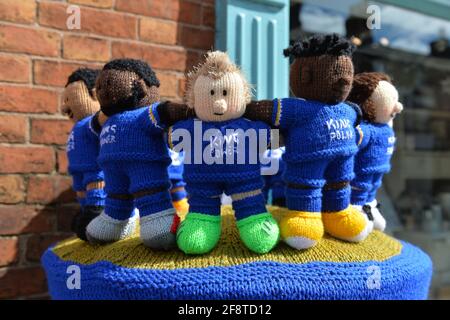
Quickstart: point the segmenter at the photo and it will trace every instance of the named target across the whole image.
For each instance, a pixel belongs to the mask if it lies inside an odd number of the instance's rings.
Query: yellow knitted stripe
[[[356,127],[359,133],[359,137],[358,146],[361,145],[362,141],[363,141],[364,135],[363,131],[360,126],[359,124],[357,127]]]
[[[169,148],[172,149],[174,148],[172,140],[172,134],[173,126],[171,126],[170,128],[169,126],[168,135],[168,140]]]
[[[259,261],[271,261],[285,263],[305,263],[318,261],[329,262],[348,262],[383,261],[401,253],[402,246],[400,242],[380,232],[373,232],[367,239],[360,243],[351,243],[337,240],[326,236],[313,248],[301,251],[291,248],[282,242],[268,254],[261,255],[253,253],[244,246],[239,237],[230,205],[222,208],[222,237],[217,247],[209,254],[198,256],[188,256],[178,250],[174,250],[167,252],[160,252],[144,247],[139,239],[139,230],[130,238],[107,245],[99,245],[93,246],[83,241],[73,238],[60,242],[52,251],[63,260],[84,264],[90,264],[102,261],[109,261],[120,266],[130,268],[165,269],[198,268],[204,268],[212,266],[230,266]],[[268,207],[275,217],[286,213],[285,209],[274,207]]]
[[[282,108],[281,99],[277,99],[277,112],[275,122],[275,126],[279,126],[280,125],[281,111]]]
[[[153,112],[153,108],[151,107],[149,107],[149,116],[150,118],[152,123],[156,126],[159,124],[157,122],[155,116]]]

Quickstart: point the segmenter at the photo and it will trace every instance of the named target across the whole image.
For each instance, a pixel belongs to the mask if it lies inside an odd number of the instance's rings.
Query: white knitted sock
[[[103,212],[88,224],[86,231],[86,235],[90,243],[104,243],[113,242],[129,237],[134,231],[136,226],[137,218],[138,214],[135,214],[130,218],[126,220],[117,220],[110,217]]]
[[[175,209],[171,208],[166,210],[156,213],[145,216],[140,218],[140,235],[141,239],[145,246],[155,249],[160,249],[167,250],[176,247],[176,234],[171,232],[171,228],[174,220],[175,214]]]
[[[386,221],[377,207],[378,204],[376,199],[367,205],[369,205],[371,206],[371,210],[374,220],[374,229],[382,231],[384,231],[386,226]]]

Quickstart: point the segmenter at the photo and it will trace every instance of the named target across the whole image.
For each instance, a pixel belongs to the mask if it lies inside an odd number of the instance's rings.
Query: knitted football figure
[[[91,242],[112,242],[127,237],[133,232],[136,219],[134,212],[135,207],[139,209],[140,221],[140,237],[145,245],[155,249],[168,249],[176,245],[174,223],[175,211],[172,205],[169,190],[170,185],[167,168],[170,163],[166,142],[164,140],[162,127],[169,118],[167,104],[157,103],[160,99],[159,88],[160,83],[155,74],[148,64],[142,61],[129,59],[119,59],[106,63],[97,80],[96,89],[101,108],[101,112],[98,118],[102,126],[100,137],[100,152],[98,161],[104,172],[107,196],[105,211],[87,226],[87,236]],[[179,114],[186,114],[187,108]]]
[[[220,214],[221,196],[224,193],[231,196],[240,236],[244,244],[251,250],[258,253],[268,252],[277,244],[279,237],[279,229],[277,223],[266,209],[262,191],[263,183],[260,173],[261,168],[258,151],[261,146],[266,147],[270,138],[270,128],[262,122],[254,122],[243,118],[246,104],[250,101],[251,93],[249,85],[237,66],[231,62],[227,54],[219,51],[207,53],[206,61],[188,75],[187,105],[194,109],[198,118],[176,123],[169,131],[169,144],[173,147],[179,141],[188,146],[185,150],[184,178],[186,182],[190,208],[185,220],[181,223],[177,233],[177,242],[180,249],[188,254],[201,254],[212,250],[218,242],[221,234],[221,218]],[[250,141],[246,134],[257,136],[262,132],[264,137],[257,141]]]
[[[396,88],[392,85],[390,77],[385,74],[376,72],[364,73],[355,75],[352,91],[349,96],[349,100],[358,104],[362,109],[364,121],[359,126],[360,130],[358,139],[360,144],[358,153],[355,159],[355,177],[351,183],[352,192],[351,201],[354,206],[367,213],[373,217],[374,228],[383,231],[386,225],[386,221],[379,211],[376,197],[376,193],[382,183],[383,175],[390,171],[390,160],[394,150],[394,146],[396,139],[391,123],[395,116],[403,110],[403,106],[398,100],[399,97]]]
[[[72,229],[80,239],[86,240],[86,228],[90,221],[99,215],[102,211],[105,203],[104,182],[104,178],[103,173],[96,161],[99,153],[99,131],[92,119],[94,114],[101,109],[95,93],[95,82],[99,72],[100,71],[84,68],[77,70],[70,75],[63,93],[62,111],[70,117],[75,124],[69,136],[66,149],[68,160],[68,170],[73,180],[73,188],[77,195],[77,199],[81,206],[81,210],[74,218],[72,222]]]
[[[255,102],[247,106],[246,118],[263,120],[280,129],[285,141],[286,151],[284,158],[286,162],[285,180],[287,185],[286,196],[287,207],[291,211],[280,220],[281,237],[291,246],[298,249],[304,249],[312,247],[322,238],[324,231],[337,238],[355,242],[363,240],[370,232],[372,227],[366,216],[350,205],[350,182],[354,176],[353,170],[354,156],[358,150],[355,137],[355,127],[359,121],[359,109],[356,105],[344,103],[351,89],[354,71],[351,57],[355,47],[350,41],[335,34],[324,36],[314,36],[305,41],[299,41],[284,51],[285,56],[294,58],[290,73],[290,85],[292,93],[297,97]]]

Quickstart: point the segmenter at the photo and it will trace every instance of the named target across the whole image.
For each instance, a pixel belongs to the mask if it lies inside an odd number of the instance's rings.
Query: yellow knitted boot
[[[311,248],[316,245],[319,240],[323,237],[324,229],[320,213],[314,212],[290,211],[281,218],[279,225],[282,239],[290,246],[298,250]]]
[[[366,215],[365,215],[351,205],[347,209],[336,212],[326,212],[322,213],[322,218],[325,230],[329,234],[333,237],[351,242],[359,242],[365,239],[372,230],[371,225]]]

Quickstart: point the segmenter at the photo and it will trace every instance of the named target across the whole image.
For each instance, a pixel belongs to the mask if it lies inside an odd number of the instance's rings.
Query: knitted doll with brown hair
[[[63,93],[62,109],[63,113],[67,114],[75,124],[69,136],[66,149],[68,160],[68,170],[73,180],[73,188],[76,192],[78,201],[81,206],[81,210],[74,218],[72,222],[72,229],[80,239],[86,240],[86,228],[90,221],[99,215],[104,208],[105,194],[103,190],[104,184],[104,178],[103,173],[96,161],[99,153],[99,132],[92,120],[95,113],[99,111],[100,107],[94,88],[96,79],[99,73],[98,70],[84,68],[77,70],[70,75]]]
[[[285,242],[296,249],[304,249],[312,247],[322,238],[324,231],[337,238],[355,242],[363,240],[371,232],[371,225],[365,215],[350,205],[350,182],[354,177],[353,162],[357,149],[355,134],[355,127],[359,122],[359,108],[355,105],[344,102],[351,89],[354,71],[351,57],[355,47],[349,40],[334,34],[323,36],[314,36],[304,41],[299,41],[284,51],[285,56],[294,58],[290,72],[290,90],[299,98],[287,98],[256,102],[247,106],[246,118],[263,120],[280,129],[285,141],[286,152],[283,158],[286,163],[285,180],[287,185],[286,194],[286,203],[289,211],[280,222],[281,235]]]
[[[251,250],[258,253],[267,253],[277,244],[279,237],[279,229],[276,222],[266,209],[264,197],[262,193],[263,182],[260,173],[259,152],[264,153],[270,138],[270,128],[262,122],[250,121],[242,117],[245,111],[246,104],[250,101],[251,94],[249,84],[237,66],[231,62],[227,54],[219,51],[208,52],[204,62],[188,75],[187,105],[194,110],[198,118],[177,122],[169,131],[169,144],[174,148],[184,148],[185,154],[184,177],[189,198],[190,211],[180,226],[177,235],[177,242],[180,249],[188,254],[201,254],[212,250],[219,241],[221,233],[221,218],[220,214],[221,196],[224,193],[231,196],[240,236],[245,245]]]
[[[107,196],[106,201],[105,212],[91,222],[87,228],[87,235],[90,241],[95,243],[112,242],[125,238],[133,232],[135,224],[134,207],[138,208],[140,217],[140,237],[144,244],[154,249],[168,249],[176,246],[175,237],[177,222],[175,211],[172,205],[169,189],[170,184],[167,170],[170,160],[163,134],[164,125],[170,125],[178,116],[185,120],[188,111],[187,107],[170,103],[159,103],[159,81],[150,66],[143,61],[130,59],[119,59],[106,63],[97,80],[96,89],[102,112],[96,118],[102,126],[100,137],[100,151],[98,162],[104,171]]]
[[[373,218],[374,228],[383,231],[386,225],[385,220],[379,211],[376,197],[376,193],[382,183],[383,175],[390,171],[390,160],[394,150],[395,136],[392,126],[392,120],[404,108],[398,100],[399,96],[396,88],[392,85],[390,77],[384,73],[370,72],[355,75],[352,90],[348,99],[353,102],[359,104],[362,109],[364,121],[359,125],[359,151],[355,158],[355,177],[351,183],[352,191],[351,201],[353,205],[366,213]]]

